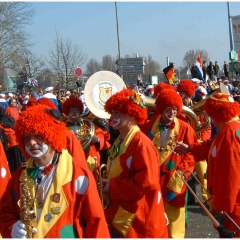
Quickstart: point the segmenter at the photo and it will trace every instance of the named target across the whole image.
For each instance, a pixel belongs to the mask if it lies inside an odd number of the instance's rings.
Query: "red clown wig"
[[[174,90],[168,89],[163,89],[157,98],[156,101],[156,110],[161,114],[164,110],[165,108],[170,107],[176,107],[178,111],[177,110],[177,115],[178,115],[182,112],[183,102],[182,104],[182,99],[178,93]]]
[[[233,97],[229,94],[219,93],[215,93],[214,95],[207,99],[204,108],[206,112],[212,119],[223,122],[226,122],[230,120],[234,117],[240,116],[240,110],[239,103],[235,101],[234,101]]]
[[[38,100],[38,104],[44,105],[48,106],[48,107],[53,109],[57,109],[56,104],[55,106],[54,102],[49,99],[44,97],[43,99],[43,97]]]
[[[154,98],[158,98],[157,97],[162,90],[167,89],[175,90],[173,86],[169,84],[162,82],[158,84],[157,84],[154,89]]]
[[[192,98],[193,97],[196,90],[196,86],[192,81],[187,79],[182,79],[184,80],[181,80],[177,87],[177,91],[181,91],[185,92],[188,96],[188,97]]]
[[[54,148],[56,151],[60,152],[64,149],[66,149],[66,130],[65,123],[62,123],[52,116],[51,110],[56,111],[55,109],[50,109],[43,105],[35,105],[37,106],[30,107],[23,111],[16,122],[15,126],[16,136],[17,141],[20,148],[26,155],[28,155],[25,150],[25,146],[23,140],[23,136],[29,134],[39,134],[43,137],[44,141]]]
[[[72,108],[78,108],[80,114],[84,113],[83,112],[83,108],[84,109],[82,101],[77,98],[73,97],[68,99],[63,103],[63,112],[66,116],[67,115],[69,114],[69,110]]]
[[[105,111],[111,114],[112,111],[118,111],[126,115],[134,116],[138,124],[141,125],[144,123],[147,118],[147,111],[139,94],[132,90],[126,89],[124,89],[119,92],[116,93],[109,98],[106,102],[105,107]]]

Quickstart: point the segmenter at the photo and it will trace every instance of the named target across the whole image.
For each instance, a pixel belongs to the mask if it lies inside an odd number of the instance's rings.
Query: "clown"
[[[108,179],[103,179],[104,186],[103,193],[110,199],[110,203],[105,210],[105,215],[109,226],[111,237],[142,238],[167,238],[167,227],[159,181],[158,154],[152,143],[140,130],[138,126],[144,123],[147,117],[147,111],[139,94],[129,89],[125,89],[109,97],[105,105],[105,109],[111,116],[113,123],[113,129],[119,130],[120,134],[109,151],[108,168]]]
[[[80,238],[87,237],[94,238],[98,237],[102,238],[109,237],[109,234],[94,179],[92,175],[87,168],[81,166],[80,162],[72,157],[66,149],[66,131],[65,124],[58,121],[55,117],[55,113],[56,109],[49,109],[42,105],[36,105],[25,110],[18,119],[16,123],[16,135],[19,146],[24,153],[31,156],[26,163],[26,170],[20,166],[14,173],[0,202],[0,232],[3,238],[26,238],[25,220],[20,217],[22,212],[26,209],[21,205],[25,202],[21,202],[23,192],[20,191],[20,183],[27,185],[28,190],[26,200],[28,210],[35,213],[36,217],[29,222],[32,229],[33,238],[62,238],[66,237],[75,238]],[[26,171],[27,175],[23,176]]]
[[[156,99],[156,109],[160,115],[145,124],[141,130],[151,139],[156,149],[159,153],[160,178],[160,182],[163,198],[165,210],[169,220],[168,231],[170,238],[184,238],[185,232],[185,207],[186,186],[182,181],[181,176],[181,172],[187,170],[193,171],[195,162],[191,154],[188,154],[180,156],[174,154],[173,150],[179,140],[190,143],[197,141],[194,130],[192,128],[189,124],[177,118],[177,116],[181,113],[183,104],[180,95],[175,90],[165,89],[160,91]]]
[[[233,220],[240,226],[240,208],[239,204],[240,200],[240,192],[239,188],[240,184],[239,170],[240,162],[240,151],[239,147],[240,141],[240,134],[239,136],[240,126],[239,116],[240,114],[239,103],[235,101],[231,95],[226,93],[215,93],[205,101],[205,111],[211,118],[214,124],[219,130],[218,134],[211,140],[202,143],[190,144],[180,143],[175,147],[174,151],[179,154],[187,153],[191,151],[196,161],[208,157],[208,169],[207,173],[208,191],[215,197],[210,207],[210,210],[214,217],[218,217],[221,215],[222,211],[228,213]],[[234,231],[238,230],[228,218],[223,214],[224,221],[222,223],[226,229]],[[240,233],[239,230],[233,237],[240,237]]]
[[[110,135],[107,131],[103,130],[99,127],[96,124],[92,123],[94,127],[94,134],[91,139],[89,146],[86,146],[84,150],[87,163],[88,166],[91,171],[94,171],[96,167],[99,168],[101,163],[101,159],[99,151],[105,149],[109,149],[110,145],[108,141],[110,139]],[[63,105],[63,112],[67,117],[66,125],[68,129],[68,130],[72,131],[76,134],[81,134],[82,131],[81,128],[84,125],[81,121],[80,115],[82,114],[83,110],[83,105],[82,101],[74,97],[73,97],[66,100]],[[86,127],[90,128],[90,124]],[[89,118],[87,120],[91,121]]]

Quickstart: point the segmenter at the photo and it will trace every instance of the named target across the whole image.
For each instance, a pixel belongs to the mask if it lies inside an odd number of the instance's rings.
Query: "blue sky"
[[[128,54],[138,54],[144,56],[151,55],[153,59],[159,62],[162,68],[166,67],[167,62],[166,58],[169,57],[170,62],[175,62],[176,67],[181,66],[184,55],[188,50],[205,49],[208,53],[211,61],[217,60],[222,67],[223,61],[228,59],[230,48],[229,35],[227,2],[117,2],[121,56]],[[36,10],[36,14],[33,18],[33,24],[27,27],[32,36],[31,41],[35,43],[32,52],[39,56],[47,56],[49,50],[49,46],[53,44],[53,40],[55,33],[55,28],[62,38],[71,38],[73,42],[79,45],[88,56],[88,59],[93,58],[99,61],[107,54],[116,57],[118,53],[117,33],[116,24],[115,2],[32,2],[33,6]],[[240,2],[230,2],[230,10],[232,16],[240,15]]]

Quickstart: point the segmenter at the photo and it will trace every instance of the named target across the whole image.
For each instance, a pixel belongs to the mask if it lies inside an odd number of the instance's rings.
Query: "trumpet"
[[[104,196],[103,191],[104,186],[102,180],[107,178],[107,165],[102,163],[98,170],[97,165],[97,157],[94,157],[95,162],[96,166],[95,170],[97,183],[97,187],[99,194],[102,205],[104,209],[106,209],[110,203],[110,197],[108,196]]]
[[[216,218],[212,215],[206,206],[206,203],[209,201],[213,200],[214,198],[210,192],[204,187],[198,179],[195,174],[188,170],[182,172],[182,179],[183,181],[186,185],[188,189],[192,194],[204,211],[210,219],[212,221],[214,228],[218,231],[220,238],[233,238],[235,234],[239,231],[240,231],[240,227],[238,225],[226,212],[222,212],[222,214],[226,216],[236,227],[239,230],[233,231],[229,230],[223,227],[223,225],[219,223]],[[196,180],[197,184],[206,192],[209,198],[207,201],[203,202],[195,193],[191,187],[187,182],[188,178],[189,179],[193,177]],[[185,176],[186,172],[189,176],[187,177]]]

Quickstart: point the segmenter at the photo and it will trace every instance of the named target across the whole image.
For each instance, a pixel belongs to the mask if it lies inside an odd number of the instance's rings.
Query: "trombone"
[[[201,183],[198,179],[195,174],[188,170],[187,170],[183,172],[182,173],[182,179],[183,181],[186,185],[188,189],[193,195],[199,204],[210,219],[211,220],[213,224],[215,229],[218,231],[220,238],[233,238],[235,234],[239,231],[240,231],[240,227],[238,225],[226,212],[222,212],[236,227],[239,230],[235,231],[232,231],[227,229],[223,227],[223,225],[218,222],[220,221],[217,221],[207,208],[205,204],[209,201],[214,199],[214,198]],[[204,203],[196,194],[191,187],[187,182],[188,179],[190,178],[193,177],[196,181],[207,194],[210,198]],[[191,174],[187,177],[185,177],[185,176],[186,173]]]

